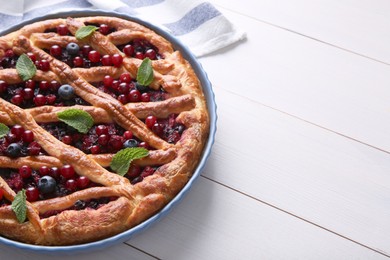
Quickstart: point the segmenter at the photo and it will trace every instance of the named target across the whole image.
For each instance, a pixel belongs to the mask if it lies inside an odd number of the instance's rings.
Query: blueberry
[[[175,130],[180,134],[182,134],[185,129],[185,126],[183,124],[179,124],[175,127],[174,131]]]
[[[69,85],[65,84],[66,85],[62,85],[58,90],[58,94],[61,98],[65,100],[69,100],[73,98],[75,92],[73,87]]]
[[[56,183],[55,179],[50,176],[43,176],[38,180],[38,184],[37,185],[39,190],[42,194],[46,194],[54,192],[56,188]]]
[[[7,154],[11,157],[16,157],[20,156],[22,149],[21,145],[17,143],[11,143],[7,148]]]
[[[69,55],[77,55],[79,53],[79,49],[80,49],[78,45],[75,43],[69,43],[66,47],[66,49]]]
[[[134,139],[130,139],[126,141],[125,141],[123,145],[124,145],[125,148],[130,148],[139,146],[138,145],[138,141]]]
[[[93,199],[88,203],[87,207],[95,209],[97,209],[98,205],[99,207],[99,202],[97,200]]]
[[[86,202],[82,200],[77,200],[74,205],[75,209],[78,210],[84,209],[86,206]]]
[[[137,82],[135,84],[138,91],[143,92],[147,91],[148,90],[148,86],[146,86],[142,85]]]

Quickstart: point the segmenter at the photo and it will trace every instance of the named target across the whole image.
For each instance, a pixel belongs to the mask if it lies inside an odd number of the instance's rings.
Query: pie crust
[[[32,52],[38,60],[47,60],[50,64],[50,71],[38,70],[33,80],[56,80],[63,84],[73,85],[76,95],[88,102],[91,106],[77,105],[72,107],[84,110],[93,117],[95,124],[114,122],[126,130],[130,130],[136,137],[153,147],[147,157],[132,162],[139,166],[155,165],[159,166],[153,174],[144,178],[140,183],[132,184],[128,179],[108,170],[113,154],[87,154],[75,147],[63,143],[40,126],[41,123],[54,122],[58,121],[57,113],[71,107],[53,106],[48,105],[23,109],[0,97],[0,122],[10,127],[17,124],[33,132],[35,139],[48,154],[43,155],[12,158],[8,156],[0,156],[0,168],[18,168],[25,164],[36,170],[41,166],[60,167],[66,164],[71,165],[79,176],[86,176],[99,186],[78,190],[65,196],[32,202],[27,202],[27,220],[20,224],[9,204],[0,207],[0,235],[10,239],[36,245],[73,245],[95,241],[112,236],[129,229],[146,220],[162,209],[185,186],[198,164],[209,133],[209,116],[206,102],[200,82],[188,61],[184,59],[180,51],[174,49],[170,42],[150,29],[135,22],[113,17],[97,16],[46,20],[27,25],[16,31],[0,37],[0,59],[11,49],[17,55]],[[98,90],[89,82],[102,81],[105,74],[116,78],[126,71],[135,79],[142,60],[126,56],[118,47],[135,39],[143,39],[155,46],[162,58],[152,61],[154,79],[149,87],[158,90],[162,88],[169,96],[165,100],[153,102],[136,102],[123,104],[108,94]],[[112,55],[118,53],[124,58],[121,67],[103,66],[87,68],[73,68],[52,56],[44,50],[55,44],[63,48],[70,42],[75,42],[81,46],[87,44],[100,53]],[[152,114],[158,118],[165,118],[171,114],[177,114],[176,121],[186,127],[177,143],[169,143],[158,136],[145,125],[144,119]],[[115,30],[105,36],[98,31],[83,40],[77,40],[74,36],[76,31],[87,24],[106,24]],[[79,210],[70,209],[77,201],[111,196],[117,198],[96,209],[87,208]],[[14,68],[0,69],[0,79],[10,84],[17,84],[23,81]],[[5,199],[12,203],[16,193],[0,176],[0,189],[3,189]],[[54,32],[46,32],[51,28],[55,28],[60,25],[66,25],[71,34],[62,36]],[[55,210],[60,213],[43,218],[41,214]]]

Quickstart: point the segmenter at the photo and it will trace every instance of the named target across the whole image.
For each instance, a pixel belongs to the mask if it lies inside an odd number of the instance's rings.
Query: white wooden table
[[[247,32],[247,40],[200,60],[212,81],[218,107],[218,127],[215,145],[204,172],[182,202],[166,217],[141,234],[124,243],[98,252],[78,255],[74,259],[323,259],[384,259],[390,257],[390,15],[390,0],[240,0],[215,0],[211,2],[236,25]],[[49,257],[0,246],[0,259],[51,259]]]

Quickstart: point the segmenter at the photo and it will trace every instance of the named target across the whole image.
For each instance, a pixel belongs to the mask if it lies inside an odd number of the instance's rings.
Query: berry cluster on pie
[[[72,245],[96,241],[125,231],[144,221],[162,209],[181,190],[191,177],[201,157],[209,132],[209,115],[201,84],[190,64],[169,41],[150,29],[136,22],[114,17],[96,16],[97,17],[62,18],[46,20],[27,25],[16,31],[0,37],[0,235],[13,240],[40,245]]]

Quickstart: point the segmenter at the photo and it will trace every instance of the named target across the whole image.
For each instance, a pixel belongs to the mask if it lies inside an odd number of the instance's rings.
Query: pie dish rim
[[[183,56],[191,65],[201,84],[203,92],[205,97],[210,120],[210,124],[209,135],[204,146],[203,151],[197,166],[192,175],[186,184],[172,200],[158,212],[151,217],[130,229],[113,236],[93,242],[75,245],[63,246],[50,246],[34,245],[16,241],[0,236],[0,243],[9,246],[31,251],[56,255],[61,254],[73,254],[79,252],[89,252],[102,249],[131,239],[133,236],[142,232],[165,216],[181,201],[198,178],[202,171],[210,155],[215,139],[217,120],[217,106],[215,100],[215,95],[213,91],[212,86],[207,74],[201,64],[188,48],[178,39],[167,31],[149,22],[134,16],[115,11],[109,11],[97,9],[80,9],[65,11],[38,16],[14,25],[0,32],[0,37],[17,30],[26,25],[44,20],[70,17],[107,16],[114,16],[118,18],[129,20],[140,24],[152,30],[166,39],[173,45],[175,49],[180,51]]]

